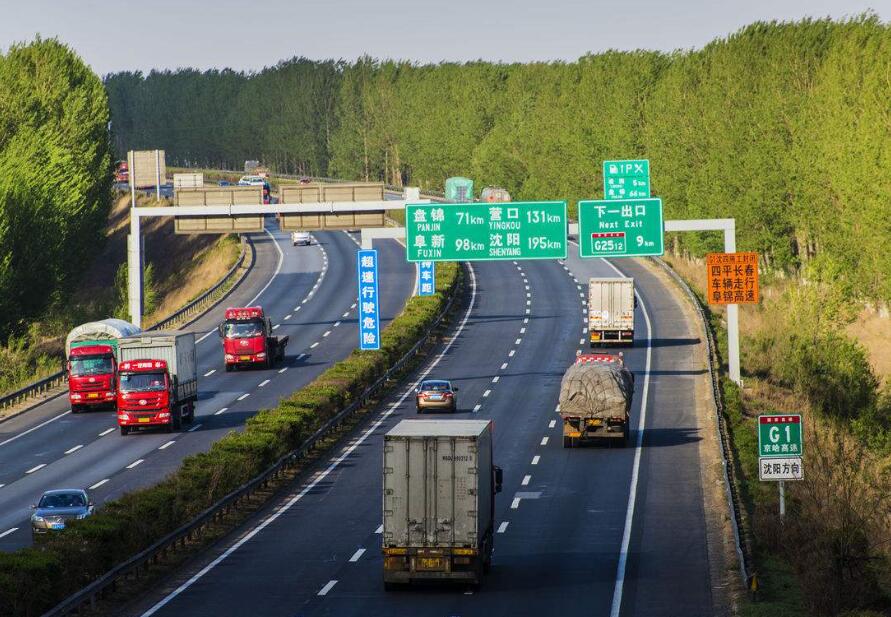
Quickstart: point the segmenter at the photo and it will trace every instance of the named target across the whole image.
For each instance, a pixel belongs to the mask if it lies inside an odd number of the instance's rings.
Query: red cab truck
[[[282,361],[289,337],[273,336],[271,321],[265,316],[262,306],[226,308],[224,321],[219,325],[218,332],[223,341],[224,358],[226,371],[231,371],[238,366],[259,366],[270,369],[277,361]]]
[[[117,387],[117,416],[121,434],[126,435],[133,430],[144,427],[162,427],[168,432],[180,429],[183,421],[193,421],[198,392],[196,346],[193,332],[149,332],[121,339],[118,344],[119,356]]]
[[[106,407],[114,407],[116,400],[115,375],[117,363],[116,358],[117,342],[119,338],[137,333],[141,330],[134,325],[120,319],[107,319],[102,321],[85,323],[72,329],[66,337],[66,369],[68,376],[69,400],[73,414],[93,408]]]

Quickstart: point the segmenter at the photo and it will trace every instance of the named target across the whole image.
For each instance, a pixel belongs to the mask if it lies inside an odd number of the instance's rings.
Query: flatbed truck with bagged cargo
[[[609,440],[609,444],[616,443],[627,446],[630,428],[630,409],[634,391],[634,375],[626,368],[622,354],[579,354],[574,364],[569,366],[561,381],[559,404],[559,413],[562,420],[564,449],[596,440]]]
[[[451,581],[479,585],[491,564],[494,539],[494,495],[501,491],[502,472],[493,462],[493,422],[483,420],[403,420],[385,435],[383,458],[383,529],[382,533],[383,575],[385,589],[390,590],[399,585],[422,581]]]

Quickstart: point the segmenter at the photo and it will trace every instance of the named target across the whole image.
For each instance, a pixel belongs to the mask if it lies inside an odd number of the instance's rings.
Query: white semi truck
[[[588,286],[588,326],[591,348],[606,345],[633,345],[636,303],[633,278],[617,278],[590,278]]]

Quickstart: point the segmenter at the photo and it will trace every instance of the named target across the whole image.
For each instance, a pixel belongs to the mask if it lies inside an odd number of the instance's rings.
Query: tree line
[[[886,302],[891,301],[891,257],[884,246],[891,233],[887,204],[891,195],[891,106],[887,101],[891,33],[874,15],[841,21],[759,22],[697,50],[663,53],[642,51],[589,54],[574,62],[511,64],[479,62],[428,65],[363,58],[353,63],[295,58],[255,73],[187,70],[109,75],[106,79],[117,149],[164,147],[174,164],[238,168],[245,159],[259,159],[281,172],[369,179],[439,189],[447,176],[462,175],[507,188],[516,199],[572,199],[602,196],[601,162],[606,159],[649,158],[654,194],[663,198],[668,218],[736,217],[739,249],[759,251],[767,270],[804,272],[809,279],[840,285],[849,295]],[[718,236],[673,237],[671,247],[698,255],[721,247]]]
[[[112,162],[108,131],[109,111],[103,82],[69,48],[54,39],[37,39],[33,43],[13,45],[0,59],[0,338],[16,332],[54,301],[60,301],[102,243],[105,220],[110,206]]]

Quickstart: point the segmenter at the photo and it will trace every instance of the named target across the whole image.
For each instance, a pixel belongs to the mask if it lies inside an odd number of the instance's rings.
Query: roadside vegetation
[[[351,403],[382,375],[424,335],[444,308],[450,295],[456,293],[462,272],[457,264],[443,263],[437,273],[437,293],[432,296],[410,298],[404,310],[383,330],[380,351],[353,352],[347,359],[335,364],[309,384],[283,400],[273,409],[263,410],[246,421],[243,432],[233,431],[212,445],[209,451],[187,457],[179,468],[158,485],[132,492],[105,504],[90,518],[76,521],[38,546],[0,554],[0,615],[25,616],[40,614],[121,562],[144,549],[186,523],[226,495],[262,472],[284,455],[295,449],[338,412]]]

